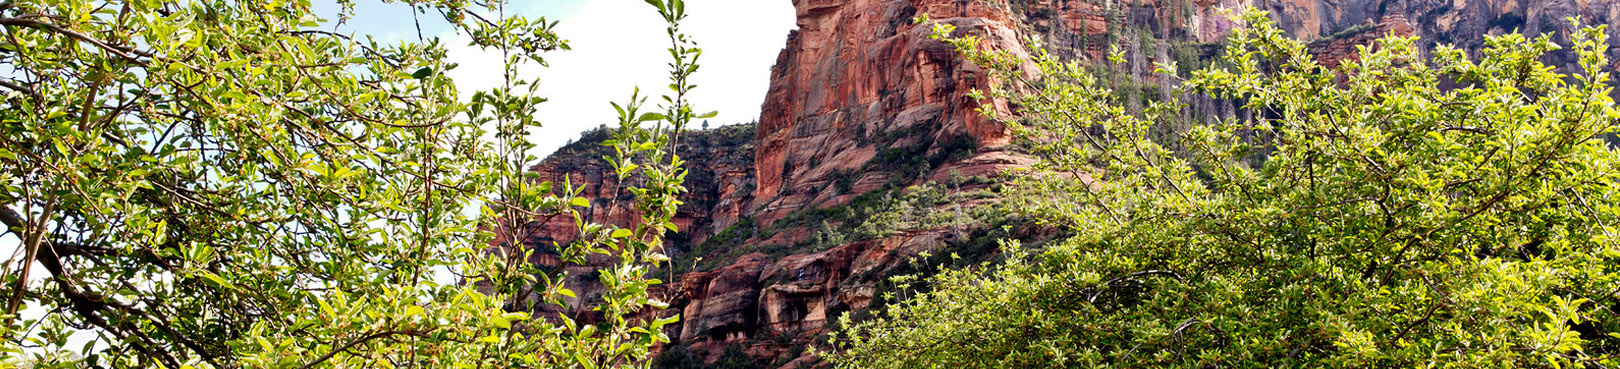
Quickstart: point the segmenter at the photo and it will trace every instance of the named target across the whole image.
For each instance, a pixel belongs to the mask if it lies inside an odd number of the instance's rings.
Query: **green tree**
[[[1030,62],[979,48],[973,36],[950,39],[957,49],[1007,83],[979,96],[1006,99],[1022,109],[1003,119],[1042,161],[1018,181],[1024,196],[1021,212],[1073,235],[1038,250],[1006,246],[1007,262],[910,281],[919,294],[866,322],[845,322],[827,357],[845,368],[1127,367],[1615,367],[1620,353],[1620,249],[1615,246],[1620,153],[1595,137],[1613,131],[1620,116],[1611,99],[1604,27],[1575,28],[1573,50],[1580,55],[1579,74],[1563,75],[1538,61],[1556,47],[1546,35],[1531,39],[1517,34],[1489,37],[1481,59],[1470,62],[1460,50],[1441,46],[1426,57],[1414,38],[1386,38],[1337,71],[1318,66],[1300,42],[1288,38],[1260,12],[1248,11],[1236,18],[1248,26],[1233,32],[1223,68],[1194,72],[1184,88],[1244,102],[1261,117],[1198,126],[1181,138],[1192,151],[1185,161],[1148,138],[1152,124],[1172,117],[1183,107],[1173,102],[1152,103],[1141,115],[1128,115],[1080,62],[1063,62],[1041,52]],[[1263,149],[1268,156],[1257,166],[1245,159]]]
[[[29,0],[0,2],[0,173],[0,222],[22,242],[22,254],[0,269],[0,357],[0,366],[209,367],[646,367],[649,346],[668,340],[660,327],[675,321],[646,290],[659,281],[643,276],[650,265],[666,259],[660,252],[686,173],[671,149],[683,126],[696,117],[685,98],[700,50],[677,27],[686,14],[682,0],[647,0],[663,15],[671,45],[671,93],[663,97],[660,113],[643,113],[641,96],[621,106],[612,162],[622,180],[633,176],[635,224],[596,224],[580,220],[579,183],[541,183],[525,171],[536,161],[529,137],[535,132],[536,81],[519,78],[519,68],[544,64],[543,52],[568,49],[547,21],[507,15],[505,1],[404,1],[420,14],[438,14],[480,47],[499,50],[504,58],[504,85],[460,101],[440,39],[387,44],[322,30],[308,0]],[[618,263],[599,274],[607,292],[588,302],[607,316],[601,324],[579,324],[565,317],[530,317],[540,306],[564,304],[560,272],[529,264],[528,223],[555,217],[573,218],[581,241],[551,249],[567,262],[578,262],[591,253],[611,254]],[[95,336],[83,347],[65,347],[72,332]],[[19,316],[30,307],[48,312],[44,317]],[[342,18],[353,14],[352,2],[340,1]]]

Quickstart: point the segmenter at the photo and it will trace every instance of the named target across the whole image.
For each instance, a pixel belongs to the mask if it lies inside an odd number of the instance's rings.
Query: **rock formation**
[[[748,124],[688,133],[681,141],[677,152],[687,163],[688,174],[685,186],[688,192],[681,197],[683,203],[673,220],[683,232],[671,235],[671,240],[682,243],[706,241],[706,237],[746,216],[746,208],[751,202],[754,184],[753,157],[753,124]],[[593,199],[591,207],[581,209],[583,219],[593,222],[625,225],[634,223],[636,215],[623,184],[617,182],[613,169],[602,158],[613,153],[598,143],[611,137],[610,132],[604,127],[585,133],[581,139],[558,150],[530,170],[540,173],[539,180],[552,182],[559,193],[567,182],[582,190],[581,196]],[[614,263],[610,256],[599,254],[589,255],[586,265],[563,265],[552,245],[565,245],[577,239],[578,230],[572,220],[559,217],[529,224],[524,243],[528,249],[536,250],[529,262],[550,267],[562,266],[567,273],[566,287],[589,301],[600,295],[601,289],[594,276],[594,270]],[[571,308],[567,311],[555,311],[591,320],[591,310],[577,304],[578,298],[565,298]]]
[[[1319,64],[1332,68],[1336,68],[1346,61],[1357,58],[1361,46],[1375,45],[1378,39],[1390,35],[1405,37],[1411,36],[1415,33],[1415,29],[1402,14],[1392,14],[1384,17],[1375,24],[1371,19],[1356,27],[1338,32],[1334,36],[1319,39],[1308,44],[1308,51],[1315,56]]]
[[[772,82],[762,110],[758,134],[756,210],[760,221],[767,225],[798,209],[839,205],[857,193],[841,193],[826,180],[835,171],[857,171],[856,183],[872,184],[898,180],[911,173],[874,169],[873,160],[883,150],[915,147],[910,154],[941,155],[955,149],[971,156],[995,153],[1010,139],[1005,127],[984,118],[974,110],[980,105],[964,94],[973,88],[984,88],[988,80],[976,66],[960,61],[950,45],[929,38],[931,28],[912,25],[912,17],[926,13],[936,20],[983,36],[989,48],[1024,50],[1006,4],[978,1],[796,0],[799,30],[793,32],[772,71]],[[919,135],[890,136],[886,133],[915,130]]]

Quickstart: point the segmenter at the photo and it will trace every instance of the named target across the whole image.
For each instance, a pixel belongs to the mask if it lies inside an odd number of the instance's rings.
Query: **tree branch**
[[[390,330],[367,335],[350,342],[323,355],[308,363],[300,367],[304,369],[312,368],[321,363],[331,358],[340,352],[344,352],[357,345],[362,344],[371,340],[396,335],[416,335],[420,333],[413,330],[409,331]]]
[[[11,18],[0,18],[0,25],[7,26],[15,26],[39,29],[59,33],[93,45],[119,57],[143,66],[147,66],[146,62],[130,54],[131,53],[148,56],[151,54],[130,48],[123,48],[111,45],[93,37],[53,24],[29,19]]]
[[[14,90],[38,99],[41,96],[34,89],[23,85],[14,80],[6,78],[0,78],[0,87],[5,87],[9,89]]]
[[[123,339],[128,339],[131,334],[141,342],[133,347],[149,356],[167,363],[169,367],[178,367],[180,362],[160,346],[152,345],[149,337],[128,321],[118,324],[116,328],[98,314],[113,306],[126,309],[131,307],[102,296],[93,295],[80,290],[70,279],[61,260],[61,256],[50,241],[46,241],[40,236],[35,259],[50,273],[74,312],[91,324],[101,328]],[[13,230],[26,229],[24,220],[14,209],[0,206],[0,223]],[[33,259],[27,262],[32,265]]]
[[[12,320],[11,316],[17,313],[26,290],[33,263],[37,255],[43,240],[43,229],[51,214],[55,211],[56,199],[55,195],[51,195],[46,201],[42,214],[36,222],[24,222],[21,216],[8,207],[0,208],[0,219],[9,229],[22,231],[24,252],[20,274],[12,288],[12,292],[4,312],[7,317],[4,322],[8,327]]]

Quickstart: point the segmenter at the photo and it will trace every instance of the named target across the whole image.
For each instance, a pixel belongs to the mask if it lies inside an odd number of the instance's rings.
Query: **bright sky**
[[[551,66],[534,70],[541,79],[541,95],[551,100],[540,107],[538,117],[545,126],[538,138],[539,153],[550,153],[586,129],[615,122],[615,114],[608,102],[624,102],[637,85],[646,93],[660,94],[666,91],[667,40],[657,10],[640,0],[536,0],[513,2],[512,12],[531,17],[543,16],[560,22],[556,30],[574,49],[554,53],[547,58]],[[714,126],[755,121],[768,86],[769,71],[791,30],[795,27],[794,10],[789,0],[687,0],[688,19],[683,24],[683,30],[695,38],[704,52],[694,81],[698,86],[690,97],[699,113],[718,110],[720,114],[709,121]],[[413,18],[408,7],[369,3],[357,5],[356,16],[340,29],[374,36],[382,40],[416,39],[416,20],[420,20],[424,37],[454,37],[454,33],[437,14],[426,14]],[[451,58],[461,66],[449,72],[464,93],[500,85],[500,54],[467,46],[466,38],[451,40]],[[316,0],[326,3],[318,12],[334,15],[335,7],[330,0]],[[648,102],[657,103],[656,95]]]
[[[654,8],[640,0],[512,0],[514,13],[559,21],[556,30],[574,50],[554,52],[548,59],[551,66],[531,71],[541,77],[541,96],[549,98],[538,114],[544,126],[537,138],[538,152],[546,155],[590,128],[615,122],[616,114],[608,102],[623,102],[638,85],[646,93],[658,94],[667,91],[666,68],[668,44],[661,19]],[[716,110],[721,114],[709,120],[713,126],[755,121],[768,86],[769,71],[795,22],[793,8],[789,0],[687,0],[688,17],[682,27],[704,50],[694,81],[698,86],[690,97],[699,113]],[[357,2],[356,16],[339,29],[345,33],[370,34],[381,40],[416,40],[419,19],[424,37],[456,37],[438,14],[425,14],[413,19],[409,7],[362,0]],[[462,66],[449,72],[461,91],[470,92],[500,85],[500,55],[469,47],[465,38],[450,41],[452,59]],[[20,242],[15,234],[0,232],[0,261],[12,256]],[[318,13],[327,18],[336,13],[335,0],[315,0]],[[45,312],[36,308],[22,313],[26,317],[38,317]],[[34,281],[43,277],[44,269],[35,263]],[[82,342],[90,337],[75,336],[71,341]],[[655,94],[648,104],[658,102]]]

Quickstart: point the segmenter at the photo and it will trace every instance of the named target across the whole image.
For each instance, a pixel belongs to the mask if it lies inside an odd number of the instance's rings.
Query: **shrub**
[[[1620,153],[1597,137],[1620,124],[1610,92],[1604,27],[1581,28],[1573,38],[1582,73],[1563,75],[1539,62],[1554,47],[1547,36],[1531,39],[1516,34],[1488,38],[1484,57],[1475,63],[1455,49],[1441,47],[1427,60],[1412,38],[1386,38],[1337,73],[1314,63],[1300,42],[1286,38],[1260,11],[1245,11],[1226,54],[1227,67],[1195,72],[1187,90],[1240,100],[1272,114],[1195,128],[1183,138],[1195,155],[1183,161],[1148,137],[1148,127],[1182,107],[1172,101],[1152,104],[1140,115],[1126,114],[1082,67],[1037,54],[1042,83],[987,91],[984,96],[1014,100],[1027,120],[1005,119],[1042,160],[1018,184],[1018,212],[1068,234],[1043,248],[1004,247],[1005,261],[908,280],[916,293],[870,321],[843,321],[829,360],[847,368],[1130,367],[1614,367],[1620,354],[1620,317],[1614,313],[1620,269],[1615,223],[1620,221]],[[1017,73],[1020,60],[1003,53],[981,51],[972,37],[951,40],[970,59],[996,73]],[[1460,87],[1442,91],[1439,81],[1456,81]]]

